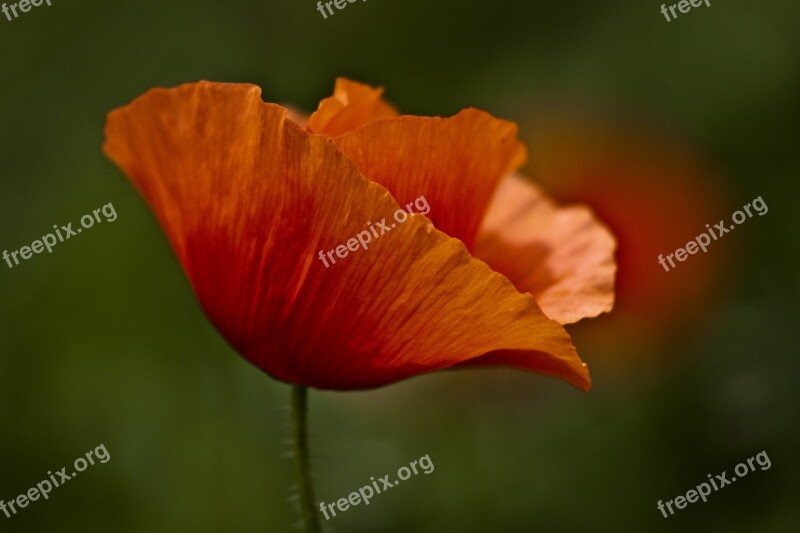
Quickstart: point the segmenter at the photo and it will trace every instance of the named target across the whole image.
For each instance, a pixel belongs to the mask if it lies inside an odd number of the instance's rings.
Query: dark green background
[[[593,371],[595,390],[585,395],[554,379],[507,370],[473,370],[425,376],[377,391],[341,394],[311,391],[311,418],[314,473],[318,498],[331,502],[423,455],[430,454],[436,472],[416,477],[329,522],[330,530],[395,532],[542,531],[796,531],[800,523],[798,292],[798,146],[800,123],[800,9],[796,1],[713,1],[667,24],[657,2],[372,0],[353,4],[325,21],[310,0],[254,1],[55,0],[10,22],[0,21],[0,248],[14,250],[110,201],[120,216],[10,270],[0,263],[0,498],[8,501],[102,442],[111,454],[110,462],[90,469],[10,520],[0,514],[0,531],[151,532],[288,531],[298,519],[290,504],[291,464],[287,459],[288,389],[240,359],[208,324],[149,210],[100,150],[105,113],[151,88],[202,79],[258,83],[265,99],[313,109],[340,74],[387,87],[388,97],[406,113],[448,115],[471,104],[512,120],[527,119],[538,102],[562,96],[666,118],[696,140],[724,170],[729,191],[741,205],[762,194],[770,212],[747,223],[747,233],[731,236],[744,259],[726,301],[705,327],[640,355],[632,345],[625,359],[587,336],[577,345]],[[773,468],[758,472],[665,520],[655,506],[762,450],[768,451]]]

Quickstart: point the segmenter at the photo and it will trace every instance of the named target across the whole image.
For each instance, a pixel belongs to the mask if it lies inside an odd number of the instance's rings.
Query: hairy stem
[[[301,512],[306,533],[321,533],[319,517],[315,505],[315,500],[309,465],[309,456],[307,432],[307,387],[300,385],[292,385],[292,425],[295,471]]]

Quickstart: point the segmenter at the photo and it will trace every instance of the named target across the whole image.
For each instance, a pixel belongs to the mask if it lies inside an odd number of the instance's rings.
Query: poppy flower
[[[586,391],[590,388],[589,374],[563,325],[612,309],[615,239],[586,207],[559,208],[536,187],[514,172],[526,161],[526,149],[517,139],[516,125],[471,108],[448,118],[402,116],[381,97],[381,90],[340,78],[332,95],[307,120],[281,106],[262,101],[260,89],[252,85],[198,82],[171,89],[154,89],[108,115],[104,151],[127,175],[154,212],[210,321],[241,355],[277,379],[297,385],[340,390],[372,388],[428,372],[463,365],[503,365],[557,376]],[[328,268],[318,257],[320,250],[332,250],[422,196],[431,207],[426,215],[413,213],[363,250]]]

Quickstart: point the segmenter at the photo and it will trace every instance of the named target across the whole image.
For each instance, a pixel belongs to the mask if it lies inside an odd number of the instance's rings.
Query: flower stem
[[[320,533],[321,529],[318,514],[316,510],[314,494],[309,465],[309,457],[307,433],[307,387],[300,385],[292,385],[292,424],[295,472],[301,511],[306,533]]]

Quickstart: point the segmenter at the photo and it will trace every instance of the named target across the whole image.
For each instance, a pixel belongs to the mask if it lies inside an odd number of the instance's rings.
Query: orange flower
[[[261,101],[259,88],[251,85],[202,82],[167,90],[155,89],[108,115],[104,151],[128,176],[156,214],[207,316],[239,353],[277,379],[301,385],[342,390],[380,386],[426,372],[467,364],[508,365],[558,376],[583,389],[591,388],[588,372],[562,325],[609,310],[613,301],[614,239],[586,208],[557,209],[538,189],[512,174],[525,160],[525,148],[516,138],[516,125],[470,108],[448,119],[402,116],[381,99],[381,90],[339,79],[334,96],[323,101],[304,126],[287,117],[287,109]],[[334,268],[325,268],[317,253],[337,246],[422,195],[431,205],[428,217],[416,214]]]

